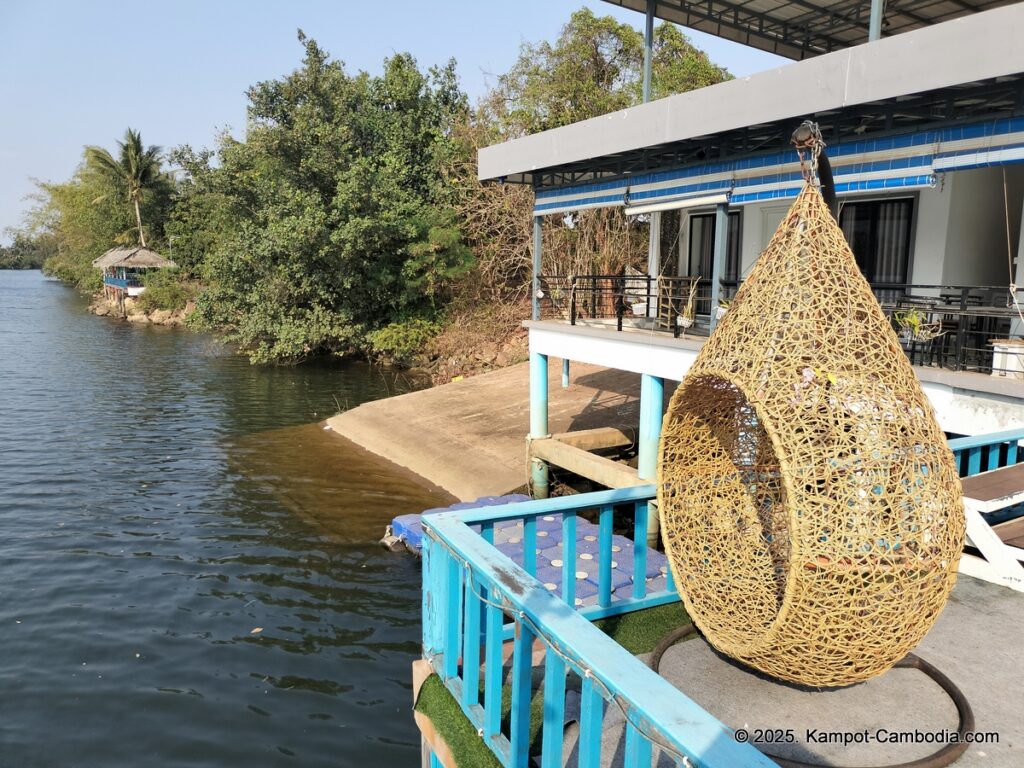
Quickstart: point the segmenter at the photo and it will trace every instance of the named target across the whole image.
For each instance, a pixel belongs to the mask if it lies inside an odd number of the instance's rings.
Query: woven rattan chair
[[[662,531],[676,581],[689,614],[717,650],[773,676],[812,686],[839,686],[865,680],[890,668],[919,642],[941,611],[954,584],[965,532],[960,482],[942,431],[890,324],[882,312],[818,190],[809,184],[798,197],[674,396],[664,423],[659,466],[659,503]]]

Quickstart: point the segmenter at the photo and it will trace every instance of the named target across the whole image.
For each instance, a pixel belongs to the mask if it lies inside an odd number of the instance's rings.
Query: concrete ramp
[[[366,449],[408,469],[462,500],[509,493],[525,486],[528,478],[526,437],[529,429],[529,366],[525,363],[425,390],[371,402],[330,418],[328,423],[334,431]],[[639,375],[580,363],[572,364],[570,387],[562,389],[560,360],[550,361],[549,402],[549,426],[552,432],[565,432],[600,427],[618,427],[634,435],[639,417]]]

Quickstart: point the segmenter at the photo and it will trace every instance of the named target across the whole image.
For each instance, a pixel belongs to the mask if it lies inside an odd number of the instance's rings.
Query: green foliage
[[[89,145],[85,150],[85,164],[88,172],[105,181],[128,202],[135,215],[138,241],[143,247],[147,246],[140,208],[148,190],[167,183],[161,172],[161,148],[154,145],[145,148],[140,133],[128,127],[123,141],[118,142],[119,152],[117,160],[104,148]]]
[[[421,353],[442,328],[439,322],[421,318],[414,318],[409,320],[390,323],[386,326],[369,334],[367,339],[370,349],[375,355],[389,359],[398,364],[409,364],[417,354]]]
[[[0,269],[40,269],[45,261],[56,253],[56,244],[51,236],[43,235],[35,238],[24,232],[13,232],[13,240],[10,246],[0,246]]]
[[[386,60],[383,76],[352,75],[300,32],[306,55],[301,68],[282,79],[262,82],[249,90],[249,123],[244,143],[222,136],[217,166],[187,148],[176,155],[188,172],[169,231],[174,234],[175,256],[188,269],[198,269],[208,288],[198,300],[197,323],[223,331],[257,362],[295,362],[317,354],[341,354],[365,344],[369,334],[403,317],[418,315],[444,301],[451,283],[470,268],[473,255],[464,245],[439,168],[455,150],[449,132],[466,114],[465,97],[457,88],[453,64],[423,74],[410,56],[401,53]]]
[[[143,312],[150,312],[156,310],[164,310],[175,311],[184,309],[189,301],[193,301],[197,293],[195,286],[187,281],[179,270],[173,269],[148,270],[143,280],[146,290],[138,297],[138,305]]]

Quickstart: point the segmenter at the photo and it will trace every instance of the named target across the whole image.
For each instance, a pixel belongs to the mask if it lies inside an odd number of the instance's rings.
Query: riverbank
[[[525,487],[528,475],[526,434],[529,422],[529,365],[524,363],[427,389],[364,404],[326,420],[333,431],[365,449],[411,471],[462,500],[471,500],[482,496],[507,494]],[[562,388],[559,370],[552,366],[549,381],[549,428],[554,433],[612,426],[633,435],[639,418],[639,378],[636,374],[579,363],[572,366],[570,386]]]
[[[102,294],[95,294],[87,310],[94,315],[119,319],[138,325],[151,325],[180,326],[184,325],[187,318],[195,309],[195,302],[189,302],[181,309],[172,310],[160,309],[146,311],[137,299],[127,297],[122,304],[105,298]]]

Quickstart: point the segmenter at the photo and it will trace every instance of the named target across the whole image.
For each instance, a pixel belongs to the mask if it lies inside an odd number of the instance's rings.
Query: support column
[[[638,478],[655,483],[657,476],[658,453],[663,419],[664,379],[647,374],[641,374],[639,438],[638,445]],[[654,504],[648,504],[647,546],[655,546],[659,538],[657,509]]]
[[[562,359],[562,388],[567,389],[570,384],[570,363],[569,359]]]
[[[714,246],[712,261],[710,331],[716,329],[718,309],[721,299],[721,280],[725,267],[728,241],[728,203],[720,203],[716,207]]]
[[[642,98],[644,103],[650,101],[653,57],[653,34],[656,0],[647,0],[644,37],[643,83]]]
[[[541,228],[542,218],[539,216],[533,216],[533,260],[532,283],[532,319],[536,321],[540,319],[540,276],[542,267],[541,263],[542,251],[542,232]]]
[[[548,422],[548,355],[531,352],[530,357],[530,440],[550,437]],[[547,463],[530,455],[531,486],[534,498],[547,498],[549,489],[549,472]]]
[[[651,214],[647,273],[651,280],[651,294],[646,297],[647,308],[646,317],[654,317],[656,312],[657,280],[660,274],[660,252],[661,212]],[[642,99],[645,104],[651,100],[653,53],[653,36],[656,0],[647,0],[644,36],[644,48]]]
[[[880,39],[883,13],[885,0],[872,0],[871,4],[868,41],[872,42]]]

